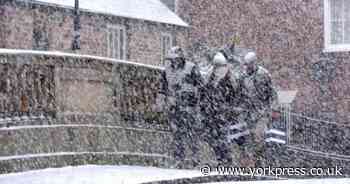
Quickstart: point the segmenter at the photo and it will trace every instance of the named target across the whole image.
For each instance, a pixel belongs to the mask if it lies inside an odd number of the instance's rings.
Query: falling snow
[[[60,184],[131,183],[186,183],[227,182],[247,183],[247,173],[220,175],[218,168],[300,168],[305,169],[305,174],[289,173],[274,174],[270,172],[248,178],[253,183],[317,183],[321,184],[350,182],[346,179],[330,179],[336,177],[348,177],[350,173],[350,159],[349,92],[350,74],[348,49],[349,35],[348,6],[328,0],[324,4],[317,1],[276,2],[265,0],[248,2],[243,0],[227,1],[137,0],[18,0],[14,1],[0,1],[0,183]]]

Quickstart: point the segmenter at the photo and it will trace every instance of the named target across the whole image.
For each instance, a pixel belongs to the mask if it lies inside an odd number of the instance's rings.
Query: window
[[[50,47],[49,42],[49,36],[48,25],[45,23],[40,22],[39,20],[35,20],[34,22],[33,33],[33,49],[36,50],[49,50]]]
[[[125,27],[123,26],[109,26],[107,29],[107,37],[108,49],[107,54],[108,52],[108,57],[125,60],[126,58],[126,34]]]
[[[325,51],[350,51],[350,0],[324,0],[324,8],[325,12],[324,13],[325,35]]]
[[[161,62],[164,66],[165,62],[165,58],[168,52],[172,46],[172,36],[169,34],[165,34],[163,33],[161,37]]]

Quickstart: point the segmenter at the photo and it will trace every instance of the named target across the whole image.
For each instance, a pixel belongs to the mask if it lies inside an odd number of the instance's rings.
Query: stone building
[[[165,51],[173,45],[185,45],[187,35],[188,25],[168,8],[160,0],[120,0],[116,1],[110,0],[99,1],[95,0],[81,0],[79,5],[80,9],[80,25],[81,49],[76,53],[99,56],[108,57],[155,65],[162,65]],[[0,48],[35,50],[44,50],[68,52],[72,52],[74,13],[74,0],[2,0],[0,3]]]
[[[263,0],[259,1],[249,0],[219,0],[214,2],[207,0],[188,1],[184,0],[173,0],[176,13],[190,25],[189,38],[190,48],[194,48],[204,43],[213,47],[217,47],[227,43],[234,33],[241,38],[240,46],[255,49],[264,66],[271,72],[275,83],[281,90],[299,90],[293,105],[294,111],[302,112],[321,119],[343,123],[349,123],[350,115],[350,53],[350,13],[350,2],[338,0],[290,0],[286,1],[274,0]]]

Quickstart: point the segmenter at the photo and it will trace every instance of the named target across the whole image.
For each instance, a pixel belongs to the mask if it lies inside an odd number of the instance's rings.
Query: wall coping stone
[[[30,54],[34,56],[46,56],[65,57],[80,58],[89,59],[93,59],[108,63],[115,64],[119,64],[134,65],[139,67],[143,67],[156,70],[164,70],[164,67],[162,67],[151,65],[140,63],[133,62],[131,61],[121,60],[105,57],[89,55],[79,54],[69,53],[58,51],[43,51],[31,50],[11,49],[0,49],[0,55],[26,55]]]

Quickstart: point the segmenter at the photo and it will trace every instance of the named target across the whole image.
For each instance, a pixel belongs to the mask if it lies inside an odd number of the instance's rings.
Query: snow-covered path
[[[0,175],[0,184],[137,184],[146,182],[175,179],[184,178],[189,178],[203,176],[200,171],[194,170],[161,169],[162,168],[134,166],[103,166],[88,165],[84,166],[55,168],[17,173]],[[289,180],[259,181],[226,182],[210,183],[213,184],[350,184],[350,178],[345,178],[343,179],[327,179]]]
[[[257,181],[251,182],[253,181],[232,182],[227,182],[209,183],[212,184],[350,184],[350,178],[344,178],[342,179],[301,179],[283,180],[265,181]]]
[[[102,166],[88,165],[86,166],[69,167],[59,168],[54,168],[10,174],[0,175],[0,184],[135,184],[145,182],[173,179],[187,177],[193,177],[204,176],[199,171],[193,170],[164,169],[152,167],[130,166]]]

